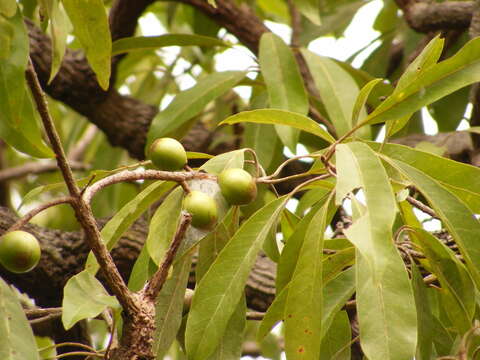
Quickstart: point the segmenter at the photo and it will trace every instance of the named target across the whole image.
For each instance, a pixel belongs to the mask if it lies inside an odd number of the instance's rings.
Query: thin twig
[[[75,182],[72,171],[69,165],[61,142],[49,112],[47,102],[31,60],[29,58],[28,66],[26,72],[26,79],[31,91],[37,107],[38,112],[40,116],[50,143],[55,154],[58,166],[61,171],[68,189],[72,196],[78,197],[80,191]]]
[[[286,165],[287,165],[291,162],[299,160],[305,158],[317,158],[322,156],[319,154],[309,154],[307,155],[303,155],[295,156],[286,160],[281,164],[279,166],[275,171],[275,172],[268,176],[264,177],[261,178],[263,179],[272,179],[278,176]]]
[[[196,179],[211,179],[214,177],[209,174],[201,172],[172,172],[156,170],[137,170],[135,171],[125,170],[106,177],[93,184],[84,191],[83,195],[83,199],[86,203],[90,203],[94,195],[100,190],[108,186],[122,182],[142,180],[157,180],[172,181],[180,183],[186,181]]]
[[[24,311],[27,318],[28,319],[32,319],[45,316],[47,315],[56,314],[60,314],[62,313],[62,309],[61,307],[58,307],[54,308],[45,308],[25,309]]]
[[[439,219],[439,218],[433,209],[429,207],[421,202],[410,196],[407,196],[406,200],[412,205],[420,210],[425,213],[431,216],[432,218]]]
[[[104,355],[99,353],[76,351],[78,352],[71,352],[58,355],[47,359],[48,360],[52,360],[59,359],[71,356],[78,356],[76,355],[85,356],[91,356],[100,358],[104,358]]]
[[[256,183],[274,184],[282,182],[287,181],[294,179],[300,178],[308,176],[312,176],[314,174],[306,172],[308,173],[302,173],[289,176],[277,179],[259,178],[257,179]]]
[[[248,311],[246,314],[246,319],[249,320],[263,320],[265,313],[264,312],[252,311]]]
[[[174,238],[169,248],[166,253],[162,263],[160,267],[147,284],[144,290],[144,296],[153,302],[161,290],[167,278],[169,270],[174,260],[176,254],[185,235],[187,229],[191,222],[192,218],[190,214],[186,213],[182,213],[182,217],[181,221]]]
[[[74,198],[71,196],[66,196],[68,197],[63,197],[44,203],[33,209],[28,212],[23,216],[6,231],[7,232],[18,230],[22,228],[26,224],[35,216],[41,212],[51,207],[61,204],[67,203],[71,204],[74,202]]]
[[[15,179],[23,177],[27,175],[35,174],[39,174],[58,170],[58,164],[54,161],[49,160],[42,162],[28,162],[18,166],[13,167],[0,170],[0,181],[3,181]],[[88,170],[88,165],[76,161],[70,163],[72,170]]]
[[[100,233],[90,205],[83,200],[81,196],[81,192],[74,179],[72,171],[68,163],[63,147],[48,109],[46,98],[30,59],[28,65],[26,72],[26,79],[32,93],[36,106],[52,148],[56,156],[57,164],[60,169],[69,192],[73,199],[71,204],[75,211],[76,216],[82,227],[85,233],[85,238],[97,261],[104,272],[105,279],[111,290],[118,300],[127,315],[132,315],[138,312],[139,306],[137,299],[132,295],[120,274],[104,242],[102,241]]]

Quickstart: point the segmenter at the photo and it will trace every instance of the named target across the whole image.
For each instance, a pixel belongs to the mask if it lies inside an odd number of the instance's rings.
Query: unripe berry
[[[187,212],[191,214],[192,218],[192,226],[202,229],[211,229],[215,225],[217,218],[217,206],[215,200],[204,192],[192,190],[185,198],[184,201],[184,207]]]
[[[36,238],[30,233],[23,231],[13,231],[8,233],[7,233],[0,238],[0,263],[8,270],[15,273],[23,273],[32,270],[38,263],[40,258],[41,252],[39,244]]]
[[[154,141],[150,147],[148,155],[150,159],[155,166],[161,170],[170,171],[175,171],[180,170],[186,165],[187,161],[187,156],[184,148],[180,142],[172,138],[161,138]]]
[[[228,203],[232,205],[243,205],[252,202],[256,197],[257,193],[257,189],[255,181],[247,171],[239,168],[230,168],[221,172],[218,178],[218,181],[222,194]]]

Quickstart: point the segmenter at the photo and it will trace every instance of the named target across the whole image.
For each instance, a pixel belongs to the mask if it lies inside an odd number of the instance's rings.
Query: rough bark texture
[[[63,295],[62,290],[69,278],[82,270],[88,254],[88,249],[83,240],[83,232],[66,232],[48,229],[29,224],[24,229],[32,233],[39,240],[42,250],[41,260],[38,265],[33,271],[23,274],[13,274],[0,267],[0,276],[33,298],[40,307],[56,307],[61,305]],[[265,311],[273,299],[275,292],[275,284],[274,280],[275,264],[263,256],[259,256],[256,266],[247,282],[246,291],[250,307],[255,310]],[[148,226],[143,220],[138,220],[121,238],[111,254],[124,279],[128,280],[129,275],[134,262],[138,256],[147,234]],[[18,218],[13,212],[5,208],[0,207],[0,237]],[[48,283],[48,291],[44,290]],[[101,220],[100,225],[105,222]]]

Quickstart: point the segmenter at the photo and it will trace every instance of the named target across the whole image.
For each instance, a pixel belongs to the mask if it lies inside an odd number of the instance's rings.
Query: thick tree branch
[[[403,10],[405,18],[411,28],[419,32],[427,33],[432,31],[460,29],[467,29],[471,21],[474,5],[473,1],[456,1],[436,2],[396,0],[397,5]]]
[[[63,288],[70,277],[83,270],[89,250],[83,239],[83,232],[67,232],[43,228],[30,224],[26,224],[23,229],[33,234],[39,240],[42,250],[41,260],[36,268],[29,273],[21,274],[11,273],[0,267],[0,277],[13,284],[19,289],[35,299],[37,305],[41,307],[61,307],[63,295]],[[275,278],[276,266],[272,261],[263,256],[259,256],[247,282],[245,290],[249,307],[259,311],[265,311],[273,300],[275,293]],[[147,235],[148,225],[145,221],[140,219],[121,237],[117,245],[112,251],[112,256],[123,278],[128,279],[131,269],[139,254]],[[6,208],[0,206],[0,236],[18,220],[17,216]],[[103,275],[100,270],[99,277],[103,279]],[[100,221],[101,227],[106,221]],[[193,287],[194,278],[192,277],[191,283]]]

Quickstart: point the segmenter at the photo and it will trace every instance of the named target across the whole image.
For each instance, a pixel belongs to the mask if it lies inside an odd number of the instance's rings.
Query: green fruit
[[[32,270],[38,263],[40,258],[41,252],[39,244],[36,238],[30,233],[23,231],[13,231],[8,233],[7,233],[0,238],[0,263],[8,270],[15,273],[23,273]]]
[[[192,226],[203,229],[209,229],[213,227],[216,222],[217,218],[217,207],[216,203],[214,199],[208,195],[200,191],[192,191],[184,198],[184,208],[187,212],[191,214],[192,218]]]
[[[218,181],[222,194],[228,203],[232,205],[243,205],[252,202],[256,197],[257,193],[257,189],[255,181],[247,171],[239,168],[230,168],[221,172],[218,178]]]
[[[155,166],[161,170],[169,171],[173,171],[180,170],[187,164],[187,156],[184,148],[180,142],[174,139],[170,138],[161,138],[154,141],[151,146],[149,152],[149,157],[152,162]]]

